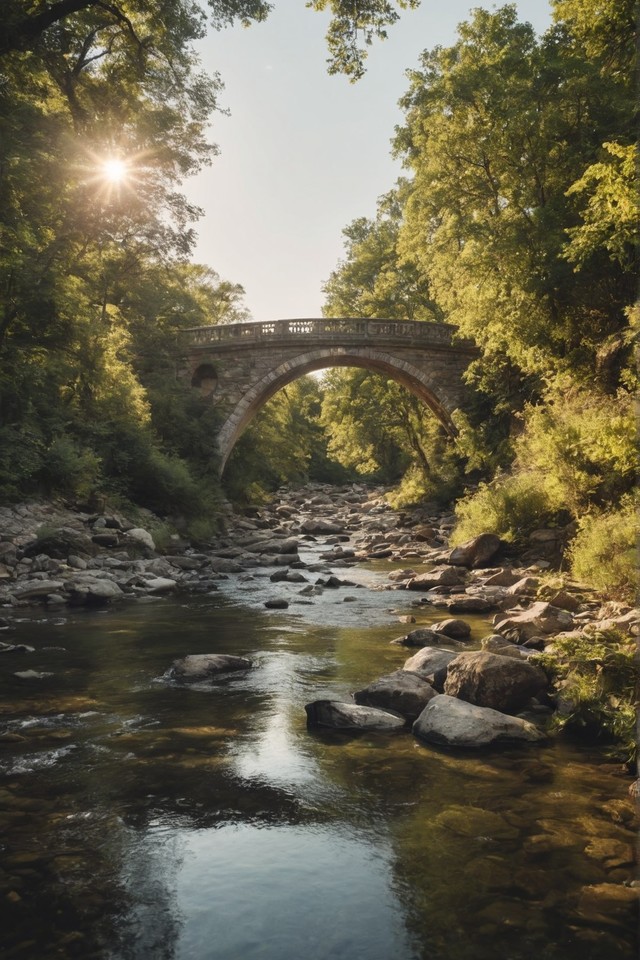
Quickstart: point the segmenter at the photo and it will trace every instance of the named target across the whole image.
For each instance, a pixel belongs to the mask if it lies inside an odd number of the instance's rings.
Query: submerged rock
[[[421,647],[428,644],[435,644],[441,641],[442,637],[433,630],[428,628],[418,628],[403,636],[398,637],[391,641],[392,644],[410,647]]]
[[[249,659],[237,656],[221,654],[198,654],[196,655],[188,655],[174,662],[165,675],[165,678],[185,683],[192,683],[206,681],[211,679],[222,673],[251,669],[252,663]]]
[[[451,747],[466,748],[477,748],[493,744],[516,741],[540,742],[546,738],[532,723],[520,718],[506,715],[492,709],[471,704],[445,694],[433,698],[415,722],[412,729],[415,736],[430,743]]]
[[[318,700],[306,705],[307,722],[311,726],[318,726],[335,729],[350,730],[401,730],[405,725],[404,717],[378,708],[345,702],[328,700]]]

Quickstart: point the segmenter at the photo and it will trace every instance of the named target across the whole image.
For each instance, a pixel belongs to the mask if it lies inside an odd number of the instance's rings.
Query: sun
[[[105,179],[112,184],[119,184],[126,180],[128,172],[127,165],[123,160],[116,158],[110,158],[102,162],[102,171]]]

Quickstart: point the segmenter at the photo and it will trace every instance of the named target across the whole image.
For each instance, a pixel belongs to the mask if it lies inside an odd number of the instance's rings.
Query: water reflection
[[[64,627],[25,620],[16,633],[37,648],[29,665],[55,675],[45,686],[18,687],[11,675],[15,662],[5,655],[0,815],[3,837],[0,912],[6,956],[42,960],[64,957],[103,960],[218,960],[243,958],[273,960],[428,960],[630,960],[637,944],[627,882],[633,877],[628,850],[634,839],[624,780],[597,756],[561,744],[479,755],[454,755],[426,747],[408,735],[349,735],[307,731],[303,703],[321,696],[339,696],[402,664],[407,652],[387,643],[400,629],[388,608],[399,607],[398,595],[362,593],[376,610],[372,625],[350,612],[340,623],[324,617],[321,597],[310,620],[296,611],[273,615],[218,595],[183,604],[173,601],[116,608],[100,616],[72,616]],[[157,682],[174,658],[214,650],[253,657],[254,670],[202,691]]]

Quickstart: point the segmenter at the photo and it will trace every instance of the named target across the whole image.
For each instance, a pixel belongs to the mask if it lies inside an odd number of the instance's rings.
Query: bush
[[[82,447],[72,439],[66,436],[59,436],[52,440],[43,456],[43,461],[37,477],[47,494],[57,492],[82,498],[89,496],[101,483],[101,460],[93,451]]]
[[[460,490],[461,483],[460,472],[452,462],[438,463],[438,469],[427,476],[418,464],[413,464],[406,472],[397,487],[386,498],[391,506],[395,509],[401,509],[429,501],[443,507],[451,503]]]
[[[569,556],[572,574],[577,579],[594,587],[608,597],[634,600],[638,585],[637,570],[639,525],[636,498],[629,496],[623,499],[620,508],[588,515],[579,521],[578,533],[570,545]]]
[[[453,546],[485,532],[495,533],[505,541],[516,542],[523,540],[531,531],[550,522],[553,517],[553,509],[546,492],[542,489],[536,474],[523,472],[508,476],[500,475],[492,482],[480,485],[477,491],[459,501],[454,511],[458,519],[450,540]]]
[[[635,642],[614,629],[594,633],[555,637],[549,649],[534,658],[551,674],[558,699],[558,709],[551,722],[554,728],[612,744],[611,755],[631,765],[636,757],[636,709],[638,697],[638,672],[635,660]]]

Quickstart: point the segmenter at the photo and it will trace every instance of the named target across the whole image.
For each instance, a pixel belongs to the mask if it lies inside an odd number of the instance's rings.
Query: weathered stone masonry
[[[304,320],[280,320],[267,323],[248,323],[195,328],[185,332],[181,343],[178,375],[186,378],[220,409],[224,421],[217,438],[222,470],[240,434],[267,400],[288,383],[311,371],[334,366],[358,366],[384,373],[417,395],[435,414],[448,432],[456,432],[450,417],[454,410],[464,405],[465,390],[461,375],[478,351],[467,341],[452,341],[456,329],[449,325],[423,322],[328,318]]]

